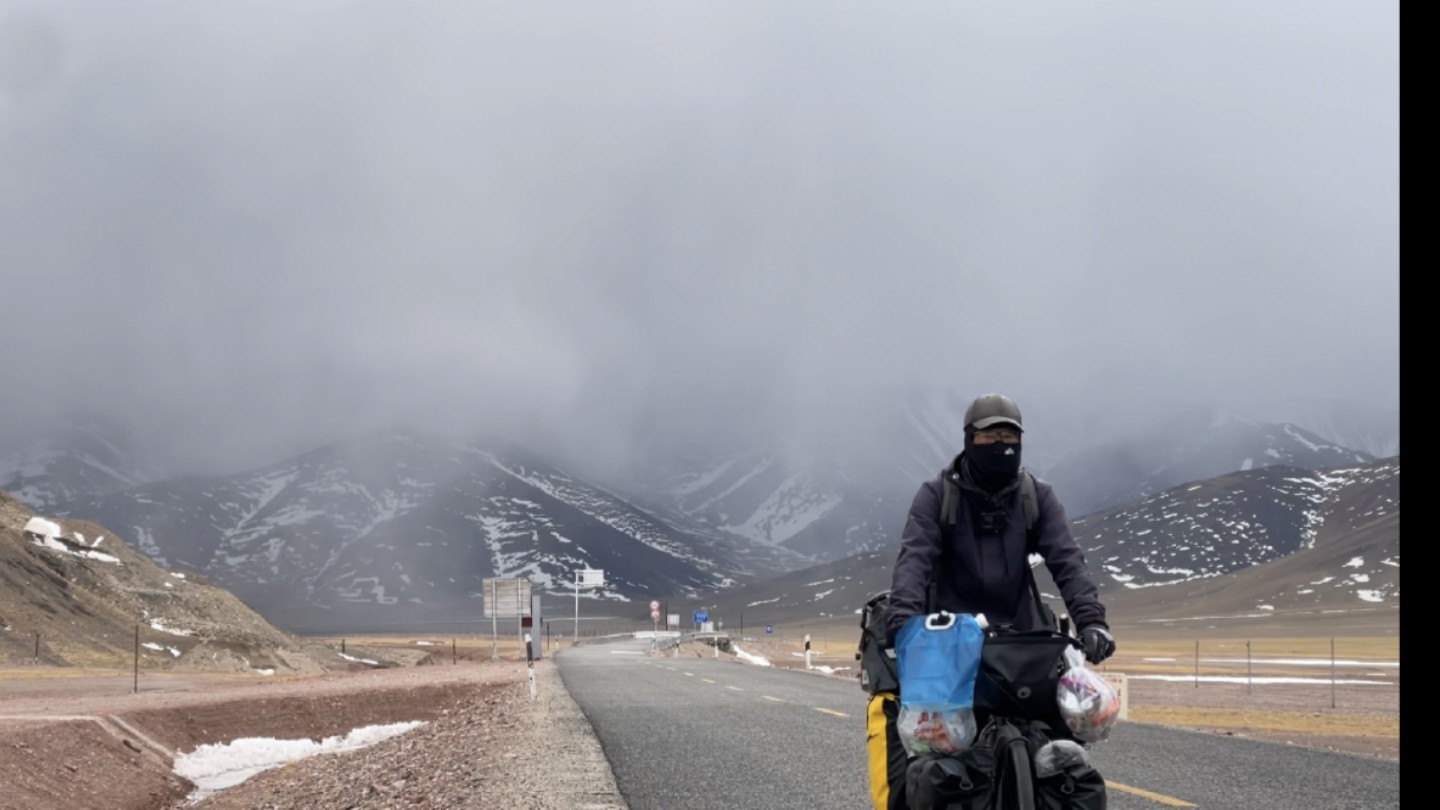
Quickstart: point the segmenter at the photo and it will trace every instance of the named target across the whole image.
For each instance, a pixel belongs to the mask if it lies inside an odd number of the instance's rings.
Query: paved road
[[[560,653],[556,660],[565,684],[593,725],[632,810],[782,810],[823,807],[838,810],[868,810],[863,693],[854,682],[709,658],[655,658],[647,655],[648,641],[585,646]],[[1375,810],[1399,807],[1399,769],[1396,763],[1124,722],[1091,755],[1110,786],[1112,810],[1159,810],[1166,807],[1239,808],[1257,807],[1272,810]]]

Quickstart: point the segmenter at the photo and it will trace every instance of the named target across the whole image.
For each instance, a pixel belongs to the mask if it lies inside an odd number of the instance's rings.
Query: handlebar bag
[[[1074,644],[1069,636],[1050,630],[997,632],[984,638],[974,690],[974,707],[978,713],[1027,720],[1048,720],[1058,713],[1058,682],[1066,667],[1063,651]]]

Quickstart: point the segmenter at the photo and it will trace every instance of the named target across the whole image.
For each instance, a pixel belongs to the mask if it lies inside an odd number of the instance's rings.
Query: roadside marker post
[[[535,657],[531,634],[527,632],[524,635],[524,643],[527,659],[527,664],[530,698],[532,703],[536,702],[537,698],[537,684],[534,663]]]

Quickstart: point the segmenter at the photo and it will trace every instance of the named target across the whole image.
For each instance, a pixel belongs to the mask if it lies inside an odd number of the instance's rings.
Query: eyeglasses
[[[978,445],[987,445],[1002,442],[1006,444],[1016,444],[1020,442],[1021,437],[1019,432],[1012,429],[992,429],[974,433],[974,443]]]

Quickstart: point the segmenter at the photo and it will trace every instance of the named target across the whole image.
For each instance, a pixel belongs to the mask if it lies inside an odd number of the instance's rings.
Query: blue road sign
[[[767,624],[764,631],[768,634],[773,634],[774,630],[773,625]]]
[[[702,609],[694,612],[694,622],[697,624],[701,624],[709,620],[709,616],[708,611]]]

